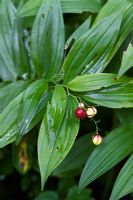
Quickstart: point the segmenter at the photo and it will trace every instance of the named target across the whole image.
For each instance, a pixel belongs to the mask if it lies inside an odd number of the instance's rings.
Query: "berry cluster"
[[[97,111],[95,107],[91,106],[86,109],[84,104],[82,103],[80,103],[78,107],[75,111],[75,116],[79,119],[83,119],[87,117],[90,118],[94,117],[97,113]]]
[[[75,116],[79,119],[85,119],[86,117],[91,118],[93,118],[97,113],[97,109],[95,107],[91,106],[90,106],[87,108],[84,107],[86,106],[82,103],[81,102],[77,108],[76,108],[75,112]],[[98,145],[102,143],[103,139],[103,138],[98,132],[98,128],[96,124],[96,133],[92,138],[92,142],[96,145]]]

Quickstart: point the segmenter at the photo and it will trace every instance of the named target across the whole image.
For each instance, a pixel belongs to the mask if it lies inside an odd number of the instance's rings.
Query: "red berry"
[[[75,111],[75,116],[79,119],[84,119],[86,116],[86,112],[84,108],[78,107]]]

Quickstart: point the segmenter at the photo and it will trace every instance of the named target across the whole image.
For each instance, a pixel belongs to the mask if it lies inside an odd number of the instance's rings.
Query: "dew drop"
[[[28,124],[29,123],[29,119],[26,119],[25,122],[25,124]]]
[[[22,76],[23,80],[27,80],[28,78],[28,74],[26,73],[25,72]]]

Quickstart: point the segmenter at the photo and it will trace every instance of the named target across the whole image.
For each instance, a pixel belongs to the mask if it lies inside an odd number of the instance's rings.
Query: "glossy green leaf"
[[[61,86],[57,86],[55,89],[52,99],[51,104],[48,104],[47,108],[47,112],[44,117],[40,130],[38,141],[38,153],[39,165],[41,174],[42,190],[44,185],[44,184],[49,174],[52,172],[53,168],[53,163],[55,164],[54,168],[56,167],[56,163],[57,161],[52,159],[53,156],[57,156],[58,157],[56,159],[59,159],[60,158],[58,154],[59,152],[60,154],[60,146],[63,145],[59,143],[62,138],[61,137],[58,132],[60,128],[63,118],[65,114],[66,104],[66,95],[65,91]],[[56,153],[57,155],[53,155]],[[42,156],[42,154],[44,155],[46,156]],[[51,164],[51,166],[50,167],[50,162]],[[51,161],[53,162],[52,164]],[[59,140],[58,138],[59,136]],[[59,147],[59,151],[58,149]]]
[[[33,60],[33,64],[34,64],[38,75],[40,76],[44,76],[49,80],[56,76],[56,75],[59,71],[62,63],[64,51],[64,26],[62,14],[60,6],[59,0],[43,0],[42,4],[37,15],[34,23],[33,26],[31,40],[32,38],[31,55]]]
[[[132,79],[128,77],[124,77],[124,76],[118,79],[117,76],[117,74],[105,73],[100,73],[96,74],[87,74],[80,76],[78,76],[74,79],[68,83],[68,88],[73,91],[81,92],[90,91],[101,89],[101,88],[110,86],[115,85],[117,85],[123,83],[127,83],[131,81]]]
[[[119,9],[123,7],[127,7],[127,8],[131,6],[131,3],[127,0],[116,0],[118,1],[112,0],[108,0],[107,2],[102,8],[98,14],[95,20],[95,24],[96,23],[102,20],[107,17],[113,13],[118,12]]]
[[[18,132],[17,120],[19,109],[21,103],[22,93],[21,94],[11,101],[8,105],[0,115],[0,148],[1,148],[14,141],[15,141],[16,137],[16,135]]]
[[[85,69],[89,67],[88,64],[89,63],[93,65],[100,59],[104,56],[104,53],[108,47],[108,49],[112,48],[116,40],[119,30],[121,24],[122,16],[122,12],[118,12],[106,18],[98,23],[93,27],[86,33],[81,37],[79,39],[73,46],[69,53],[68,54],[64,62],[63,69],[64,67],[64,82],[65,84],[72,80],[74,78],[79,74]]]
[[[29,74],[30,70],[28,59],[28,53],[27,53],[23,43],[24,38],[21,21],[17,19],[16,14],[17,11],[12,2],[13,1],[7,0],[2,0],[0,3],[1,10],[0,11],[0,19],[1,17],[0,26],[0,73],[0,77],[4,80],[15,80],[19,74],[19,76],[20,76],[24,74]]]
[[[101,1],[97,0],[93,0],[93,2],[90,0],[61,0],[61,6],[64,14],[65,13],[82,13],[84,11],[89,11],[93,13],[98,12],[101,8],[102,4]],[[18,15],[18,16],[22,17],[27,16],[31,16],[36,15],[37,12],[41,4],[42,0],[30,0],[19,10]]]
[[[77,41],[79,38],[80,37],[89,30],[91,22],[91,16],[86,19],[88,20],[84,20],[86,21],[82,23],[74,32],[68,39],[65,45],[65,49],[67,49],[73,41]]]
[[[0,130],[0,148],[14,141],[20,137],[20,133],[24,135],[25,134],[32,128],[33,128],[43,115],[44,115],[47,102],[50,96],[50,92],[46,92],[47,86],[44,80],[39,80],[29,86],[26,90],[21,93],[15,98],[10,102],[0,115],[0,125],[1,123]],[[38,91],[36,92],[37,89],[40,90],[42,91],[42,95],[38,96],[37,93],[41,94],[39,90],[39,93]],[[25,100],[25,104],[23,101],[25,96],[26,97],[28,98]],[[39,99],[35,99],[36,95]],[[29,92],[29,96],[28,97],[27,91]],[[30,121],[25,121],[28,119]],[[33,86],[37,86],[33,88]]]
[[[111,59],[115,54],[120,47],[121,45],[127,37],[129,33],[133,30],[133,3],[128,9],[128,11],[127,9],[124,15],[123,20],[123,21],[120,31],[117,42],[110,56],[110,59],[108,60],[112,60]]]
[[[31,84],[23,93],[21,100],[21,104],[20,106],[17,120],[19,132],[17,135],[17,143],[21,139],[23,135],[29,131],[29,127],[31,127],[32,122],[36,116],[36,115],[40,109],[41,106],[46,107],[47,103],[48,96],[47,89],[48,91],[48,87],[47,83],[44,82],[44,80],[38,80]],[[40,103],[44,103],[42,104],[44,105],[40,105]],[[43,102],[42,101],[43,98]]]
[[[12,58],[16,67],[17,67],[18,74],[23,78],[26,76],[28,77],[30,74],[30,66],[29,57],[28,53],[24,44],[25,42],[25,36],[23,30],[23,21],[19,19],[16,17],[14,21],[14,22],[11,33],[11,46],[12,54]]]
[[[118,77],[120,77],[128,70],[133,66],[133,48],[131,43],[130,43],[127,49],[123,54],[123,56],[121,66],[118,73]]]
[[[113,199],[117,200],[130,193],[133,191],[133,156],[132,154],[120,172],[114,185],[113,190],[111,196],[109,200],[115,200]]]
[[[118,37],[113,47],[109,49],[109,46],[106,50],[102,56],[97,60],[97,58],[94,59],[94,62],[90,62],[86,68],[82,73],[82,74],[89,73],[96,73],[103,72],[107,66],[107,65],[113,57],[124,41],[128,35],[133,29],[133,4],[132,4],[126,0],[120,0],[116,1],[112,0],[107,2],[100,12],[94,24],[96,24],[105,19],[110,15],[117,12],[121,10],[121,15],[123,12],[123,18],[121,26],[119,32]]]
[[[47,109],[47,113],[44,117],[40,130],[38,141],[38,157],[41,176],[42,190],[48,177],[51,173],[62,161],[64,159],[71,148],[75,140],[79,127],[79,122],[74,116],[74,110],[77,105],[76,99],[72,97],[68,97],[68,101],[64,90],[61,86],[57,86],[55,89],[52,100],[50,104],[49,103]]]
[[[94,1],[88,0],[61,0],[62,9],[64,13],[81,13],[86,11],[86,12],[88,11],[94,13],[100,12],[98,11],[100,10],[102,6],[102,2],[99,0],[92,0]]]
[[[15,80],[18,74],[17,71],[15,64],[12,59],[11,41],[11,30],[14,22],[15,16],[15,12],[16,12],[15,8],[10,0],[1,0],[0,5],[0,26],[0,75],[1,79],[6,80]]]
[[[88,134],[84,136],[83,136],[76,141],[71,150],[61,164],[55,169],[54,174],[55,175],[56,175],[69,171],[73,170],[80,167],[84,165],[92,151],[93,151],[94,147],[94,146],[91,139],[92,138],[92,134]]]
[[[79,184],[79,189],[80,191],[90,183],[106,172],[118,163],[127,156],[133,151],[133,147],[132,142],[133,144],[132,135],[132,124],[131,124],[118,128],[114,130],[107,136],[105,138],[102,144],[99,146],[93,151],[86,164],[81,175],[80,181]]]
[[[82,93],[81,96],[81,98],[88,102],[89,102],[100,105],[105,107],[114,108],[121,108],[123,107],[128,108],[133,107],[133,82],[129,83],[127,83],[114,86],[112,86],[95,91],[91,92]]]
[[[17,96],[24,90],[28,87],[31,82],[32,81],[16,81],[18,82],[11,83],[1,88],[0,89],[0,112],[4,111],[3,110],[10,102],[12,100]]]

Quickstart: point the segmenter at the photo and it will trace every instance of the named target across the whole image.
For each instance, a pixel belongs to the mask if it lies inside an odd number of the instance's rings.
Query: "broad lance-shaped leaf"
[[[59,71],[62,63],[64,51],[64,27],[63,18],[60,5],[59,0],[42,0],[42,4],[36,17],[33,25],[32,34],[31,39],[32,37],[31,56],[33,60],[33,63],[36,69],[37,74],[40,76],[44,76],[47,78],[46,79],[50,80],[56,76],[56,75]]]
[[[15,12],[16,12],[15,8],[10,0],[2,0],[0,3],[0,24],[0,75],[1,79],[6,80],[15,80],[18,74],[17,71],[16,67],[12,59],[11,42],[11,30],[14,22],[15,16]]]
[[[133,107],[133,82],[131,82],[127,83],[118,85],[112,86],[95,91],[91,92],[88,92],[80,93],[80,97],[86,101],[89,102],[100,105],[105,107],[114,108],[123,108],[121,107],[129,108]]]
[[[84,165],[86,162],[89,156],[92,152],[94,148],[94,146],[91,139],[92,137],[92,133],[85,135],[78,139],[74,144],[71,150],[61,164],[55,169],[54,174],[54,175],[58,175],[62,173],[76,169]]]
[[[24,90],[28,87],[31,82],[32,81],[16,81],[18,82],[11,83],[1,88],[0,89],[0,114],[4,109],[10,102],[11,101],[17,96]]]
[[[96,24],[110,15],[117,12],[121,10],[121,13],[123,13],[123,18],[121,26],[119,32],[118,37],[114,46],[111,47],[113,48],[107,48],[105,52],[101,57],[100,59],[95,58],[93,62],[90,62],[82,72],[82,74],[91,73],[96,73],[103,72],[107,66],[107,65],[113,57],[124,41],[128,35],[133,29],[133,4],[129,2],[126,1],[128,0],[120,0],[116,1],[112,0],[107,2],[100,12],[94,24]]]
[[[21,104],[19,108],[19,111],[17,120],[19,132],[17,135],[16,141],[19,142],[23,135],[28,132],[29,128],[30,127],[32,122],[34,119],[34,118],[40,109],[41,108],[45,106],[47,101],[46,100],[48,97],[48,92],[47,94],[48,87],[47,83],[44,82],[44,80],[38,80],[31,84],[23,93],[21,100]],[[42,103],[42,98],[45,101],[43,102]],[[40,115],[39,119],[41,117]]]
[[[67,40],[66,44],[65,45],[65,50],[68,48],[73,41],[75,42],[76,41],[85,33],[89,30],[91,23],[91,16],[86,19],[88,20],[84,20],[86,21],[82,23],[74,32]]]
[[[23,134],[25,134],[32,128],[33,128],[40,119],[45,112],[45,107],[46,109],[47,102],[50,96],[50,94],[47,90],[47,94],[45,89],[47,88],[46,84],[43,80],[43,84],[44,88],[42,94],[43,92],[43,94],[38,101],[38,107],[36,106],[35,108],[36,102],[34,98],[35,103],[31,102],[34,104],[34,106],[31,110],[31,107],[29,105],[32,97],[32,101],[33,100],[33,96],[32,95],[30,98],[30,93],[29,95],[29,99],[26,99],[25,102],[28,107],[29,107],[24,110],[25,112],[22,116],[22,111],[20,114],[20,108],[24,108],[23,101],[22,101],[24,97],[25,93],[25,91],[21,93],[15,98],[10,102],[0,115],[0,148],[16,140],[16,136],[17,138],[20,133],[20,128],[21,127],[23,130]],[[27,116],[27,117],[31,116],[30,123],[29,121],[28,125],[24,123],[24,129],[21,123],[21,126],[19,127],[18,124],[18,116],[24,117],[20,119],[22,123],[23,123],[24,118],[28,108],[29,112]],[[37,82],[39,83],[40,87],[41,88],[42,88],[42,84],[41,86],[38,80]],[[28,90],[29,92],[29,89],[25,90],[27,91]],[[32,109],[34,108],[35,110]],[[25,127],[26,125],[26,129]],[[24,131],[25,129],[25,133]]]
[[[114,185],[113,190],[111,196],[109,200],[115,200],[113,199],[117,200],[130,193],[133,191],[133,154],[132,154],[120,172]]]
[[[121,65],[118,73],[118,77],[120,77],[128,70],[133,66],[133,47],[131,43],[130,43],[127,50],[123,53],[123,56]]]
[[[61,6],[64,14],[65,13],[81,13],[85,11],[89,11],[93,13],[97,12],[101,9],[102,5],[101,1],[93,0],[94,1],[88,0],[61,0]],[[19,17],[32,16],[36,15],[40,6],[42,2],[42,0],[29,0],[29,1],[25,3],[23,7],[18,11],[18,15]]]
[[[23,43],[22,24],[17,18],[16,15],[16,9],[13,4],[12,1],[8,0],[2,0],[0,3],[0,9],[1,7],[0,14],[0,19],[1,17],[0,26],[0,73],[0,77],[4,80],[15,80],[19,74],[19,76],[20,76],[26,73],[29,74],[30,70],[28,59],[28,55],[25,48]]]
[[[110,61],[111,59],[115,54],[116,52],[124,41],[128,35],[133,29],[133,4],[131,4],[131,5],[126,11],[123,18],[123,21],[120,31],[117,42],[113,50],[111,55],[110,56]]]
[[[107,136],[105,138],[102,144],[96,148],[95,149],[92,153],[87,162],[82,172],[79,184],[79,191],[80,191],[90,183],[99,177],[110,169],[118,163],[127,156],[133,151],[133,141],[132,132],[133,134],[132,124],[128,124],[128,125],[118,128],[114,130]]]
[[[48,176],[51,172],[53,170],[50,165],[50,161],[52,160],[51,155],[54,154],[54,151],[61,152],[57,149],[61,147],[58,145],[61,145],[57,139],[59,139],[57,137],[61,138],[58,134],[58,129],[59,131],[64,115],[65,115],[66,103],[67,99],[65,91],[61,86],[57,86],[54,91],[53,98],[52,96],[51,104],[48,103],[47,109],[47,113],[45,115],[40,129],[38,141],[38,157],[40,170],[41,176],[42,190],[44,185],[44,184]],[[54,163],[56,163],[55,160]]]
[[[74,78],[83,71],[88,63],[93,63],[94,66],[94,64],[93,60],[96,62],[102,57],[107,48],[110,49],[114,44],[118,34],[122,19],[122,15],[120,12],[111,15],[98,23],[93,27],[86,33],[81,37],[79,39],[73,46],[69,53],[68,54],[64,62],[63,69],[64,67],[64,82],[65,84],[72,80]]]
[[[63,88],[59,86],[58,85],[55,89],[52,100],[51,104],[48,104],[47,113],[44,117],[40,130],[38,141],[38,157],[41,176],[42,190],[48,177],[56,167],[60,164],[67,154],[71,148],[75,140],[79,127],[79,122],[74,116],[74,111],[77,106],[77,102],[76,102],[75,98],[74,98],[70,96],[67,97]]]
[[[118,79],[117,76],[117,74],[105,73],[99,73],[97,74],[87,74],[79,76],[78,76],[74,79],[68,83],[68,87],[70,90],[79,92],[92,91],[100,89],[104,87],[108,87],[113,85],[117,85],[123,83],[127,83],[131,81],[133,79],[128,77],[124,76]]]
[[[120,47],[121,45],[124,41],[128,35],[133,29],[133,4],[131,4],[131,5],[128,9],[128,11],[127,9],[124,15],[123,20],[123,21],[120,31],[117,42],[110,56],[110,59],[108,60],[112,60],[111,59],[115,54]]]

